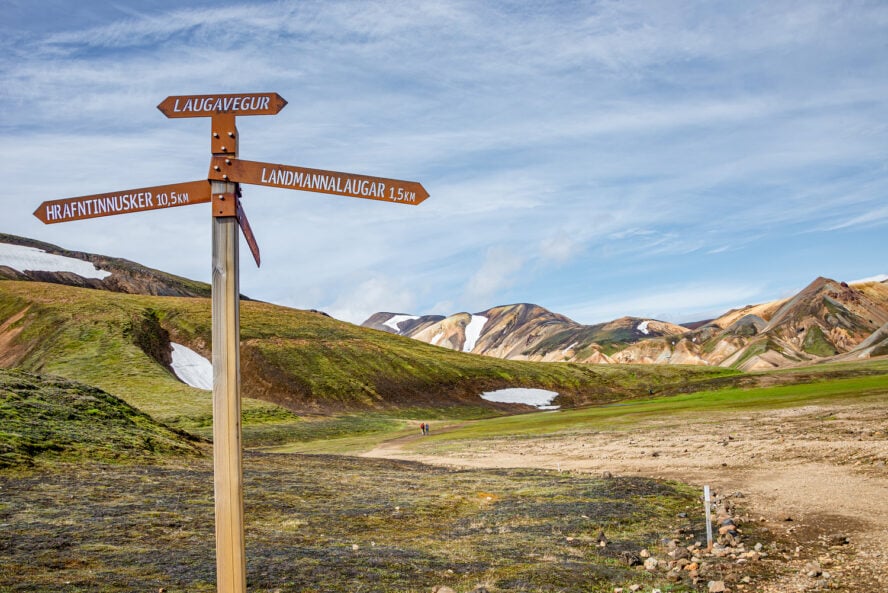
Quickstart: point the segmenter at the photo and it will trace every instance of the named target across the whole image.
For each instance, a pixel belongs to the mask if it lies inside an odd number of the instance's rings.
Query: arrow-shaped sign
[[[338,172],[220,157],[213,157],[208,179],[278,187],[287,189],[298,190],[416,205],[430,196],[421,183]]]
[[[210,183],[204,180],[175,184],[143,188],[100,194],[47,201],[43,202],[33,214],[45,224],[51,224],[76,220],[175,207],[199,203],[211,202]]]
[[[258,269],[261,265],[259,248],[240,200],[239,197],[236,201],[236,218],[256,264]]]
[[[238,94],[169,96],[156,107],[169,118],[206,117],[224,113],[230,113],[238,116],[245,115],[275,115],[288,103],[278,93],[245,93]]]

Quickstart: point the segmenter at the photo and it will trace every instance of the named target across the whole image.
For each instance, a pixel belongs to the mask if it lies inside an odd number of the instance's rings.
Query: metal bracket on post
[[[238,201],[236,193],[212,193],[212,214],[214,218],[219,217],[236,217],[238,209]]]
[[[211,122],[211,153],[215,155],[237,155],[238,151],[238,134],[235,115],[231,113],[220,113],[212,115]]]

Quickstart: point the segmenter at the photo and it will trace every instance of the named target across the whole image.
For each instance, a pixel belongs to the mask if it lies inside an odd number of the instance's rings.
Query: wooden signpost
[[[204,180],[47,201],[38,207],[34,215],[47,224],[212,202],[212,335],[214,472],[217,584],[217,593],[246,593],[246,564],[244,540],[239,343],[240,330],[238,229],[240,228],[258,266],[260,262],[259,249],[240,201],[241,193],[239,183],[243,183],[416,205],[430,196],[420,183],[292,166],[238,160],[238,135],[235,118],[242,115],[275,115],[288,103],[277,93],[169,96],[156,107],[169,118],[211,117],[211,163],[208,178]]]

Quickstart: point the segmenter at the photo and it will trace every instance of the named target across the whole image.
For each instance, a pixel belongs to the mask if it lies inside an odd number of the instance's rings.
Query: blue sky
[[[677,1],[563,2],[124,2],[5,0],[0,32],[0,172],[4,181],[0,231],[28,236],[73,249],[123,257],[184,276],[210,280],[210,213],[206,205],[45,226],[30,214],[44,200],[194,180],[205,177],[209,161],[209,120],[165,118],[154,106],[169,95],[275,91],[290,103],[278,116],[238,117],[241,158],[420,181],[432,196],[418,207],[244,185],[244,204],[264,257],[258,271],[243,249],[241,289],[252,297],[299,308],[316,308],[357,323],[376,311],[449,314],[529,301],[589,324],[629,315],[681,322],[713,316],[734,307],[789,296],[820,275],[848,281],[888,273],[888,2]]]

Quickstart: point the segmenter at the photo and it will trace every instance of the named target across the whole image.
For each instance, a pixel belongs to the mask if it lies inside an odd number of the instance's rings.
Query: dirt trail
[[[888,590],[888,417],[883,406],[873,405],[816,406],[755,413],[718,414],[647,422],[626,431],[577,431],[540,437],[500,438],[476,442],[457,452],[421,454],[404,447],[421,436],[391,440],[364,455],[415,460],[433,464],[467,467],[535,467],[568,471],[638,475],[679,480],[698,485],[708,484],[724,494],[742,493],[742,505],[753,519],[762,521],[770,530],[795,542],[802,549],[789,560],[787,575],[764,591],[796,592],[827,586],[841,590]],[[806,562],[818,559],[830,579],[814,579],[803,574]],[[830,535],[848,535],[852,545],[829,548],[827,539]]]

